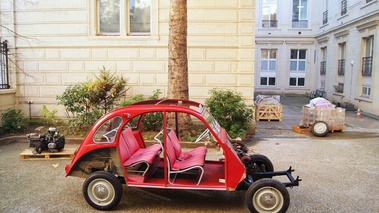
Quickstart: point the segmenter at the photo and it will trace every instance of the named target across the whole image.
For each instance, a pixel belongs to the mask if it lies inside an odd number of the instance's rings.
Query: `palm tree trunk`
[[[187,44],[187,0],[171,0],[170,3],[169,36],[168,46],[169,50],[168,73],[168,98],[185,99],[189,99],[188,74]],[[179,115],[178,121],[179,121],[181,129],[179,131],[182,135],[187,134],[192,126],[192,122],[190,116],[183,116]],[[173,124],[174,119],[170,119],[169,123]]]

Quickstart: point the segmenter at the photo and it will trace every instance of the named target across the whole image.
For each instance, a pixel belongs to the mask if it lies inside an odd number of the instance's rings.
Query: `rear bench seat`
[[[167,137],[166,142],[166,152],[168,163],[169,170],[168,173],[168,183],[173,184],[175,180],[178,173],[183,173],[191,170],[198,169],[200,173],[200,176],[197,184],[198,186],[201,181],[204,173],[204,165],[205,161],[206,149],[205,148],[205,152],[200,149],[199,150],[188,157],[180,160],[177,157],[177,156],[174,144],[176,143],[174,139],[173,135],[171,135]],[[175,174],[173,181],[171,181],[171,174]],[[176,140],[177,138],[174,132]]]
[[[157,144],[144,148],[140,148],[138,142],[134,136],[131,128],[126,128],[121,134],[120,139],[119,146],[122,162],[124,167],[131,168],[140,164],[145,164],[147,168],[143,171],[143,176],[145,175],[149,168],[154,162],[155,159],[157,159],[162,150],[161,145]]]

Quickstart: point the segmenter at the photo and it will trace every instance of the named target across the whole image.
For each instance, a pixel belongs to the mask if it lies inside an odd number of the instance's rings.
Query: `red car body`
[[[90,130],[77,150],[71,163],[65,166],[66,176],[72,176],[88,178],[83,187],[84,195],[88,203],[95,208],[103,210],[110,209],[117,205],[121,198],[118,182],[125,184],[129,187],[135,187],[175,189],[218,190],[225,191],[236,190],[240,188],[247,189],[255,182],[247,172],[247,165],[235,149],[228,134],[218,123],[201,103],[188,100],[166,99],[168,100],[157,100],[145,101],[111,111],[98,120]],[[201,156],[195,159],[196,151],[190,152],[188,159],[173,159],[172,155],[174,149],[171,145],[170,128],[176,129],[176,136],[181,124],[175,119],[175,127],[169,126],[169,114],[188,114],[206,128],[203,135],[209,135],[213,147],[221,148],[224,158],[210,161],[206,156]],[[158,112],[162,120],[160,140],[156,135],[156,143],[147,142],[143,136],[143,122],[147,115],[157,115]],[[104,195],[104,191],[112,187],[117,189],[109,195]],[[294,180],[290,174],[291,183],[287,186],[293,186],[298,184],[299,179]],[[269,175],[261,177],[270,177],[284,174],[275,174],[269,170]],[[129,148],[131,141],[138,147]],[[97,181],[107,179],[110,184]],[[127,157],[124,150],[129,150]],[[149,155],[158,150],[153,156]],[[289,174],[293,170],[289,169]],[[258,172],[260,176],[262,172]]]

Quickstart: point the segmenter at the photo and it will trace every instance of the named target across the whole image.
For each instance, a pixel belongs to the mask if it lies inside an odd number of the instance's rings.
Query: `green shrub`
[[[19,132],[25,129],[26,128],[26,124],[27,118],[22,112],[20,109],[7,109],[1,113],[1,123],[2,128],[0,128],[0,134],[6,134],[10,133]]]
[[[145,116],[143,120],[143,124],[144,130],[149,130],[153,131],[158,130],[162,127],[163,118],[163,114],[159,112],[155,112],[157,113],[149,113]],[[140,94],[133,96],[128,100],[123,101],[121,104],[121,106],[127,106],[132,104],[138,102],[146,100],[152,100],[159,99],[159,96],[162,94],[160,90],[158,89],[153,92],[153,95],[145,99],[143,96],[143,95]]]
[[[116,106],[115,101],[129,89],[126,86],[126,79],[111,73],[103,67],[100,71],[100,76],[93,81],[85,82],[67,87],[62,95],[57,96],[58,104],[64,105],[66,115],[69,119],[70,129],[76,131],[81,130],[83,126],[91,125],[99,118],[108,111],[113,109]]]
[[[240,93],[229,90],[213,89],[209,91],[211,96],[205,102],[206,107],[209,109],[212,114],[219,122],[222,127],[225,128],[232,138],[243,136],[250,127],[252,121],[254,117],[253,110],[245,104],[245,100]]]
[[[44,117],[44,121],[46,125],[55,125],[57,123],[56,120],[55,116],[58,111],[55,109],[54,109],[51,111],[47,109],[46,105],[43,105],[43,107],[41,115],[42,116]]]

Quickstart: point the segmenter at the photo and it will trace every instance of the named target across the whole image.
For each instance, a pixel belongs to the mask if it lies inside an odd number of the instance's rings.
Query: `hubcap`
[[[107,205],[111,203],[115,197],[115,192],[113,187],[111,183],[108,181],[104,179],[98,179],[91,182],[88,187],[88,195],[92,202],[97,204],[103,206]]]
[[[317,123],[314,128],[314,130],[318,133],[324,133],[325,132],[327,128],[325,124],[321,123]]]
[[[280,192],[276,189],[272,187],[263,187],[256,192],[253,197],[253,203],[256,209],[260,212],[278,212],[281,208],[283,205],[283,197]]]

